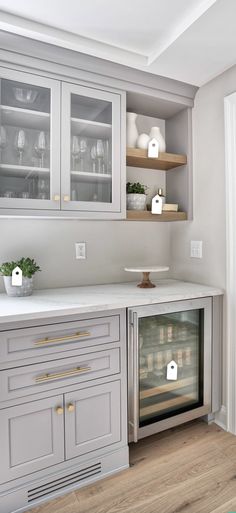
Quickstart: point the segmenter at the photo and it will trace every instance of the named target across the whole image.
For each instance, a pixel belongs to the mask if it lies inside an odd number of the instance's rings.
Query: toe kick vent
[[[60,478],[46,483],[45,484],[32,489],[28,490],[28,503],[36,500],[60,490],[80,482],[89,478],[90,477],[101,473],[102,468],[101,467],[101,462],[98,463],[91,466],[87,466],[80,470],[76,472],[71,473]]]

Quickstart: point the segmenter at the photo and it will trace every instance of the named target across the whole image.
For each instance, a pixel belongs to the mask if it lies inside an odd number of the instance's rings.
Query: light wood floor
[[[221,513],[236,512],[236,437],[224,432],[214,424],[209,426],[200,420],[188,424],[142,440],[137,445],[132,444],[130,451],[131,468],[116,475],[52,501],[43,506],[32,509],[31,513]]]

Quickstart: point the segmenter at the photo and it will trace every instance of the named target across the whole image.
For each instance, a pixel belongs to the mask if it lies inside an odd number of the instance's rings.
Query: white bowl
[[[13,87],[14,95],[16,100],[21,103],[29,104],[33,104],[36,99],[38,95],[38,91],[37,90],[24,88]]]

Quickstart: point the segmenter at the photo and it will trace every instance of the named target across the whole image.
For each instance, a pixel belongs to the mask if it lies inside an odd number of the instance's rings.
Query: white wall
[[[224,289],[226,284],[226,225],[225,214],[226,210],[225,199],[224,110],[224,96],[236,91],[236,66],[232,68],[200,88],[196,96],[193,114],[193,146],[194,180],[193,188],[194,194],[194,217],[192,222],[176,223],[171,226],[171,260],[172,276],[179,278],[218,286]],[[190,240],[203,240],[203,259],[199,260],[190,258]],[[223,405],[226,401],[226,340],[224,340],[223,353]]]
[[[33,219],[0,219],[0,262],[25,256],[34,257],[42,268],[42,272],[37,275],[35,281],[36,288],[44,288],[106,283],[133,280],[137,279],[137,277],[123,270],[124,266],[146,264],[163,264],[168,265],[170,260],[170,242],[169,238],[170,228],[168,224],[162,223],[129,222],[123,221],[93,221]],[[87,259],[83,261],[75,259],[75,251],[74,244],[81,241],[87,241]],[[0,290],[3,291],[3,281],[0,277]]]

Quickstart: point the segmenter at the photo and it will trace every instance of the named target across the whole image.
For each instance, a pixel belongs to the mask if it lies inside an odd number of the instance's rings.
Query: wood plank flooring
[[[42,506],[32,509],[30,513],[223,513],[236,512],[236,437],[223,431],[214,424],[210,425],[198,420],[142,440],[137,444],[132,444],[130,448],[130,455],[131,467],[127,470],[113,476],[49,502]]]

